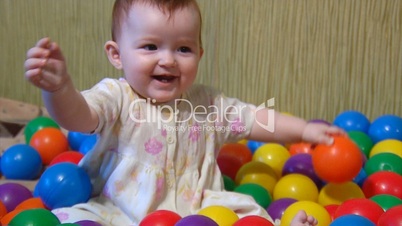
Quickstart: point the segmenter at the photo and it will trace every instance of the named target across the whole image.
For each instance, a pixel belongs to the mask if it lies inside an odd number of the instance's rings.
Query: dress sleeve
[[[119,160],[117,156],[112,153],[116,147],[117,149],[118,137],[115,133],[118,126],[122,103],[122,90],[123,88],[120,81],[112,79],[103,79],[103,80],[90,89],[82,92],[83,95],[90,107],[95,110],[99,118],[99,123],[94,132],[97,136],[97,141],[93,148],[87,153],[81,161],[80,165],[88,174],[91,179],[93,187],[93,195],[97,195],[102,191],[103,187],[115,166]]]

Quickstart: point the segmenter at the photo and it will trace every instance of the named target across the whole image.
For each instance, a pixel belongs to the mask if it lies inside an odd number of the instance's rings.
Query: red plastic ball
[[[225,175],[229,177],[233,180],[235,180],[238,170],[246,163],[251,161],[252,159],[252,153],[249,148],[245,145],[240,143],[228,143],[223,146],[220,150],[217,158],[217,162],[220,169],[223,175]]]
[[[67,151],[59,154],[55,157],[52,160],[49,164],[49,166],[51,166],[58,163],[63,162],[70,162],[76,164],[78,164],[80,161],[84,156],[85,155],[81,153],[76,151]]]
[[[392,195],[402,199],[402,176],[394,172],[388,171],[378,171],[367,177],[363,184],[362,188],[363,192],[367,198],[370,198],[375,195],[384,194]]]
[[[345,136],[334,136],[334,141],[332,145],[328,145],[322,144],[317,145],[312,153],[312,159],[313,167],[318,177],[327,182],[337,183],[341,183],[345,182],[350,181],[358,175],[363,165],[362,154],[358,146],[351,140]]]
[[[273,226],[275,225],[268,220],[260,216],[254,215],[249,215],[251,216],[247,216],[240,219],[233,224],[233,226],[248,226],[252,225],[265,226]]]
[[[67,137],[63,134],[61,130],[51,127],[47,127],[49,128],[44,128],[40,130],[33,134],[30,141],[30,145],[38,151],[42,159],[43,165],[48,165],[53,159],[55,157],[59,154],[68,150],[69,147]]]
[[[377,226],[393,226],[402,225],[402,205],[398,205],[390,208],[385,213],[381,215],[378,221]]]
[[[176,213],[172,211],[166,210],[158,210],[149,214],[140,222],[139,226],[174,226],[181,218],[181,216]]]
[[[363,198],[354,198],[343,202],[337,209],[335,212],[334,217],[335,219],[342,216],[351,214],[363,216],[371,221],[375,224],[376,224],[381,215],[385,212],[384,211],[380,205],[379,205],[375,202],[369,199]]]
[[[331,217],[331,220],[334,220],[335,218],[335,213],[338,208],[341,205],[335,204],[329,204],[331,205],[327,205],[323,207],[327,210]]]

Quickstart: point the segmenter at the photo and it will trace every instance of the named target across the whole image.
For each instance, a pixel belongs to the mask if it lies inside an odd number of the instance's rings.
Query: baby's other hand
[[[308,216],[305,211],[299,211],[295,216],[290,224],[290,226],[314,226],[318,224],[317,218],[316,220],[313,216]]]
[[[49,92],[54,92],[62,88],[66,81],[70,79],[67,73],[66,67],[65,60],[59,46],[48,38],[44,38],[39,40],[34,47],[28,50],[25,63],[24,62],[25,74],[26,79],[36,86],[40,88]]]
[[[322,144],[331,145],[335,139],[331,136],[333,135],[344,135],[345,133],[341,128],[334,126],[329,125],[322,123],[317,123],[309,122],[304,129],[302,137],[303,141],[316,144]]]

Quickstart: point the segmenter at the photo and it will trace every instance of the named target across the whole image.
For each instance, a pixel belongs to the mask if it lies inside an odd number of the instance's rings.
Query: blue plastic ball
[[[360,112],[351,110],[349,111],[345,111],[337,115],[334,120],[333,124],[341,128],[347,132],[352,131],[360,131],[366,133],[368,132],[370,126],[370,122],[368,118],[363,114]]]
[[[69,145],[72,150],[78,151],[80,147],[84,141],[85,140],[89,137],[93,136],[97,137],[96,136],[95,134],[89,134],[78,132],[73,131],[69,131],[67,137]]]
[[[1,161],[1,170],[3,174],[6,179],[25,180],[29,180],[36,179],[39,175],[41,171],[42,167],[42,161],[40,156],[38,152],[32,147],[28,145],[24,144],[17,144],[12,146],[5,150],[2,156]]]
[[[87,202],[91,196],[92,188],[90,179],[87,173],[81,168],[75,164],[67,162],[63,162],[51,166],[44,171],[35,187],[34,195],[41,198],[46,206],[50,209],[65,207],[70,207],[76,204]]]
[[[81,153],[85,155],[86,154],[93,148],[97,141],[97,137],[95,134],[84,139],[81,144],[78,150]]]
[[[396,139],[402,141],[402,118],[398,116],[394,115],[382,115],[374,120],[371,125],[369,129],[368,134],[373,141],[375,143],[376,143],[383,140],[390,139]]]
[[[265,144],[265,142],[254,141],[252,140],[248,140],[246,145],[251,151],[253,153],[261,146]]]
[[[347,214],[349,215],[344,215],[333,220],[330,226],[375,226],[375,224],[373,222],[366,218],[362,216],[353,214]]]

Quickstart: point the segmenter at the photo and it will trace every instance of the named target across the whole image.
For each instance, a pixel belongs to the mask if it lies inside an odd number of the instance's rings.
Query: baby
[[[200,209],[212,205],[221,205],[230,208],[241,217],[248,215],[260,215],[272,221],[269,215],[249,196],[224,190],[222,178],[216,159],[221,146],[225,143],[248,139],[270,142],[288,143],[301,141],[332,144],[331,134],[343,133],[339,128],[316,123],[308,123],[302,119],[254,106],[226,96],[213,88],[193,84],[203,52],[201,40],[201,15],[196,0],[116,0],[113,10],[112,40],[106,42],[105,49],[110,63],[125,74],[123,79],[105,78],[89,90],[81,92],[77,91],[67,70],[65,59],[59,46],[48,38],[41,39],[27,53],[25,77],[33,84],[41,89],[44,102],[49,112],[56,121],[67,130],[98,134],[98,141],[93,149],[81,160],[80,165],[89,175],[93,184],[93,197],[87,202],[70,207],[52,210],[63,222],[74,222],[80,220],[94,220],[104,225],[137,225],[147,214],[159,209],[171,210],[183,216],[197,213]],[[294,217],[291,226],[316,225],[317,220],[301,211]]]

